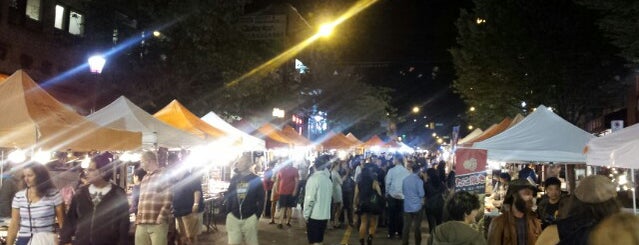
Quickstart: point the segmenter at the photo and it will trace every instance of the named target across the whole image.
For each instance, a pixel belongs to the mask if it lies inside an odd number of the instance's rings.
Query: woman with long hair
[[[22,171],[24,183],[27,188],[16,193],[12,203],[12,218],[9,227],[7,241],[7,245],[26,245],[36,236],[44,238],[51,242],[57,241],[57,237],[54,233],[55,229],[55,219],[57,218],[59,227],[63,227],[64,215],[64,207],[62,198],[59,192],[52,183],[49,173],[45,166],[37,163],[29,163],[24,166]]]

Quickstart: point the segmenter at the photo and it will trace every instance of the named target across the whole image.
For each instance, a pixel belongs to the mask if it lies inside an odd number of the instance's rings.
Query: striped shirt
[[[27,237],[31,236],[31,233],[42,232],[54,232],[55,216],[55,207],[63,203],[60,193],[57,190],[41,198],[39,201],[29,204],[26,195],[26,190],[23,190],[16,193],[12,202],[12,208],[20,210],[20,228],[18,233],[18,237]]]
[[[160,170],[155,171],[146,175],[140,183],[140,191],[138,207],[138,211],[136,217],[136,224],[168,224],[168,218],[170,214],[172,199],[172,195],[169,177]]]

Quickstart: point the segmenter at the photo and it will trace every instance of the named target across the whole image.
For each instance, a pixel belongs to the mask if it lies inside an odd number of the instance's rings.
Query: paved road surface
[[[291,227],[284,226],[284,229],[278,229],[276,224],[268,224],[269,219],[263,217],[258,225],[260,245],[297,245],[308,244],[304,227],[294,220]],[[342,228],[340,229],[327,230],[324,241],[324,245],[337,245],[344,244],[359,245],[357,230],[355,229]],[[213,244],[217,245],[228,244],[225,228],[223,224],[217,224],[218,231],[205,232],[199,237],[200,244]],[[387,228],[378,228],[377,233],[373,242],[374,245],[400,245],[402,240],[390,240],[386,238]],[[422,224],[422,244],[425,245],[429,235],[426,220]],[[410,245],[414,244],[411,238]]]

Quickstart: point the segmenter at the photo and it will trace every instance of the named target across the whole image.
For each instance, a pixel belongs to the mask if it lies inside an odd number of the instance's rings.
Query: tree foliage
[[[553,1],[549,0],[535,1],[513,0],[500,1],[496,0],[475,0],[475,8],[471,11],[462,11],[457,23],[458,30],[457,47],[451,49],[458,79],[454,83],[454,87],[468,105],[477,108],[469,116],[471,124],[485,128],[507,116],[512,117],[516,114],[522,112],[521,102],[525,102],[527,111],[541,104],[555,108],[558,114],[570,121],[579,125],[600,113],[618,99],[621,86],[618,78],[622,71],[622,61],[614,55],[616,51],[599,32],[594,22],[593,12],[568,0]]]
[[[134,8],[143,27],[148,30],[160,30],[161,36],[152,38],[150,31],[145,32],[146,38],[113,59],[109,64],[113,72],[104,72],[115,95],[123,94],[139,105],[152,112],[156,111],[173,99],[177,99],[198,115],[202,115],[211,110],[223,115],[252,119],[270,118],[273,107],[278,107],[293,111],[302,111],[320,97],[301,94],[305,91],[320,90],[324,91],[321,96],[332,96],[332,100],[320,105],[321,109],[334,112],[328,115],[339,125],[370,125],[372,121],[387,117],[384,110],[389,109],[387,91],[373,87],[360,80],[349,77],[332,76],[334,69],[328,67],[336,61],[324,57],[330,57],[330,49],[305,51],[311,58],[308,62],[312,72],[303,77],[293,68],[291,62],[232,84],[231,82],[281,52],[284,48],[282,42],[248,40],[235,25],[248,1],[179,1],[139,0]],[[90,34],[96,40],[110,41],[111,28],[95,28],[102,31]],[[94,25],[111,26],[109,19],[98,17],[111,14],[97,11]],[[96,6],[108,1],[90,1]],[[342,96],[345,89],[349,90],[350,96]],[[132,33],[134,38],[140,33]]]
[[[639,1],[617,0],[608,0],[604,1],[592,0],[578,0],[578,2],[584,5],[597,10],[601,12],[601,16],[598,22],[599,25],[606,35],[611,38],[613,44],[621,48],[620,54],[629,61],[635,63],[639,63],[639,39],[639,33],[636,29],[636,26],[639,21]]]

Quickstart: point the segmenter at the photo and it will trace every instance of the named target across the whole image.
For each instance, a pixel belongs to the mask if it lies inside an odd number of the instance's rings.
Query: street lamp
[[[416,114],[419,113],[420,109],[418,106],[414,106],[412,109],[412,112]]]
[[[91,73],[98,74],[100,74],[102,71],[106,62],[106,59],[101,55],[93,55],[88,59],[88,63],[90,68]]]
[[[474,106],[472,106],[468,109],[472,112],[474,112],[476,110]]]
[[[101,74],[106,62],[106,60],[102,55],[98,54],[89,57],[88,62],[91,73],[98,75]],[[92,102],[91,113],[95,112],[97,97],[97,90],[98,92],[97,85],[98,87],[99,83],[97,80],[93,85],[93,91]]]
[[[474,127],[471,125],[469,125],[468,128],[470,130],[472,130]]]
[[[335,24],[333,23],[329,23],[321,25],[319,29],[318,34],[323,37],[327,37],[331,35],[335,27]]]

